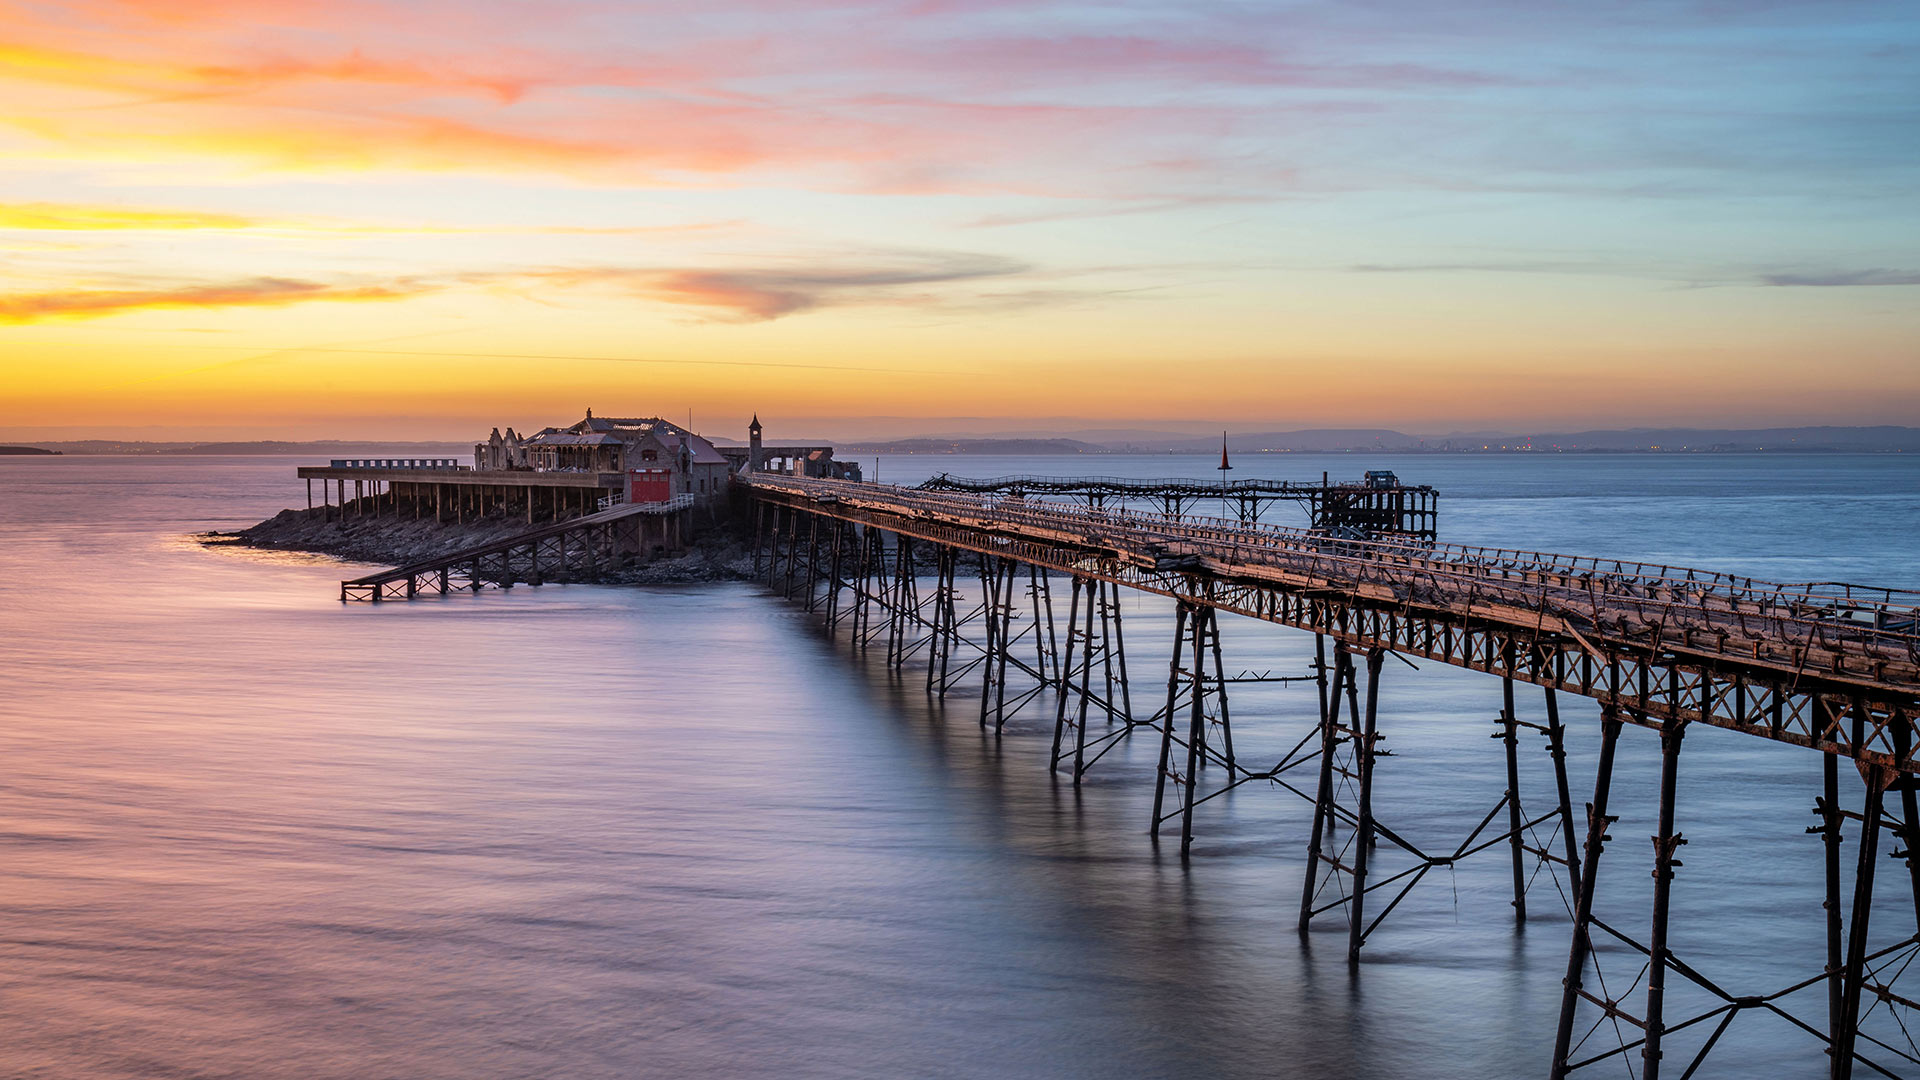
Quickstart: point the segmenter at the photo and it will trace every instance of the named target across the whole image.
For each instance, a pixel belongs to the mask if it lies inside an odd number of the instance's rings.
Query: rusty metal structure
[[[1096,510],[1145,507],[1177,520],[1208,506],[1220,506],[1222,515],[1243,524],[1258,523],[1277,504],[1297,504],[1305,511],[1308,527],[1357,539],[1396,537],[1427,543],[1437,540],[1438,491],[1427,485],[1403,485],[1393,473],[1377,469],[1363,482],[1334,484],[1324,476],[1320,484],[1264,479],[1210,481],[1191,479],[1144,479],[1100,476],[1058,477],[1019,475],[974,479],[942,474],[918,485],[918,490],[991,495],[1019,500],[1063,502]]]
[[[1871,948],[1876,868],[1889,856],[1905,866],[1914,922],[1920,928],[1920,807],[1916,807],[1915,720],[1920,717],[1920,593],[1833,584],[1786,585],[1680,567],[1441,544],[1410,529],[1355,540],[1340,532],[1114,507],[1095,481],[1059,480],[1041,500],[1038,478],[943,483],[944,491],[772,476],[748,477],[758,574],[865,650],[884,638],[891,669],[923,661],[927,691],[941,697],[970,681],[980,687],[980,725],[997,729],[1020,709],[1053,700],[1052,769],[1076,782],[1116,743],[1136,736],[1159,740],[1151,833],[1177,822],[1183,858],[1194,840],[1196,807],[1255,781],[1293,793],[1313,805],[1299,925],[1344,913],[1350,960],[1423,876],[1471,857],[1503,855],[1512,865],[1514,918],[1525,922],[1528,880],[1543,869],[1567,884],[1574,919],[1549,1075],[1560,1078],[1612,1062],[1642,1077],[1693,1076],[1740,1017],[1765,1013],[1823,1045],[1832,1077],[1920,1075],[1920,1051],[1908,1029],[1917,1003],[1899,981],[1920,952],[1920,932]],[[1784,987],[1728,988],[1671,947],[1672,889],[1685,839],[1676,816],[1678,764],[1687,731],[1700,724],[1806,749],[1824,858],[1826,964]],[[1389,661],[1424,659],[1498,678],[1501,705],[1492,735],[1502,744],[1506,784],[1475,829],[1450,847],[1423,846],[1374,811],[1387,724],[1378,704]],[[1615,751],[1628,728],[1656,732],[1661,750],[1651,904],[1635,932],[1627,919],[1596,911],[1596,881],[1607,871]],[[1241,682],[1302,683],[1317,694],[1316,721],[1278,761],[1253,761],[1234,747],[1229,693]],[[1129,689],[1120,590],[1170,599],[1176,623],[1163,700],[1143,716]],[[1315,659],[1304,674],[1232,673],[1221,657],[1223,617],[1231,614],[1314,634]],[[1592,798],[1579,814],[1568,775],[1562,693],[1598,701],[1601,727]],[[1557,799],[1542,812],[1521,805],[1521,733],[1543,735]],[[1839,780],[1843,758],[1859,773],[1863,793],[1847,808]],[[1538,719],[1524,718],[1515,697],[1524,684],[1542,688]],[[1680,982],[1711,1003],[1695,1011],[1668,1007]],[[1803,1000],[1824,988],[1825,1017],[1809,1017]],[[1845,834],[1858,846],[1851,875],[1840,855]],[[1608,982],[1600,963],[1638,965]]]
[[[538,585],[547,582],[588,581],[655,548],[679,548],[689,531],[686,519],[697,500],[685,493],[657,503],[620,503],[603,510],[529,530],[504,539],[466,547],[423,561],[341,582],[342,602],[401,600],[466,591],[478,592],[487,587],[510,589],[516,583]]]

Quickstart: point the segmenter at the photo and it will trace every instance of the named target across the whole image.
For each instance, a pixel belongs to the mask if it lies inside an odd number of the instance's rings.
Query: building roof
[[[619,418],[597,417],[589,413],[587,417],[565,429],[549,428],[525,439],[528,446],[579,446],[620,445],[650,436],[668,451],[677,453],[680,443],[684,438],[694,464],[724,465],[728,460],[709,440],[663,418]]]
[[[558,446],[621,445],[623,440],[612,434],[578,434],[570,432],[554,431],[550,429],[528,438],[525,444],[531,446]]]

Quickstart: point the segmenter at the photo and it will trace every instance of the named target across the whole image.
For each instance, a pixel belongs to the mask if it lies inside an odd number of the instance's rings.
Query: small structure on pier
[[[862,480],[861,468],[857,462],[834,460],[834,447],[826,445],[764,445],[763,428],[756,414],[749,426],[749,442],[747,447],[721,447],[718,451],[726,457],[733,473],[769,473],[823,479]]]
[[[1225,481],[1225,470],[1230,468],[1223,447],[1220,482],[1191,479],[1143,479],[1107,476],[1059,477],[1037,476],[1003,476],[979,479],[942,474],[919,484],[920,490],[1006,496],[1036,502],[1059,502],[1096,509],[1143,508],[1177,519],[1195,516],[1229,517],[1244,525],[1259,523],[1275,504],[1288,501],[1304,508],[1310,529],[1343,539],[1404,539],[1428,544],[1437,541],[1438,492],[1429,485],[1404,485],[1391,470],[1368,470],[1364,481],[1333,483],[1325,473],[1320,483],[1259,479]]]

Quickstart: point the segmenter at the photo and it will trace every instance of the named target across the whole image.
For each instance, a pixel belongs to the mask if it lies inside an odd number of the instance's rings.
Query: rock
[[[460,524],[387,517],[368,517],[327,520],[322,513],[289,509],[246,529],[233,533],[207,533],[199,539],[208,546],[241,546],[322,553],[352,561],[397,567],[428,560],[468,547],[509,539],[528,530],[524,519],[494,518]],[[672,584],[752,580],[752,552],[722,528],[697,537],[686,552],[607,571],[599,579],[605,584]]]

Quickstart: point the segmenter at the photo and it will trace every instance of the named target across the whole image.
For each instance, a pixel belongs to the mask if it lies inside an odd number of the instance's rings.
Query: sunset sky
[[[853,3],[403,2],[396,0],[0,0],[0,438],[472,438],[494,425],[536,428],[581,414],[668,414],[726,434],[758,410],[773,432],[834,434],[1178,422],[1258,428],[1378,425],[1425,433],[1605,426],[1920,423],[1920,5],[1834,2],[1570,3],[1005,3],[946,0]]]

